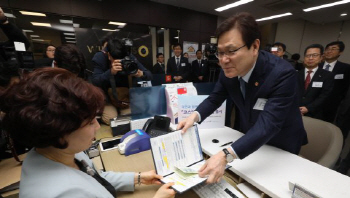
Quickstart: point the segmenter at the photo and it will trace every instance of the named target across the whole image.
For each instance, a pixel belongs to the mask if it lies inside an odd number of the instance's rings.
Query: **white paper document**
[[[157,173],[158,174],[163,176],[162,182],[166,183],[171,182],[175,183],[172,188],[181,193],[206,180],[206,178],[200,178],[198,175],[198,171],[204,163],[202,151],[199,139],[198,130],[196,126],[189,128],[185,134],[181,134],[181,131],[177,131],[153,138],[151,138],[151,145],[153,158]]]

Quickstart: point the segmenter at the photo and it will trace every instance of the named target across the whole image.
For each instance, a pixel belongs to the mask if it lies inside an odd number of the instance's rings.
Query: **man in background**
[[[163,53],[158,53],[156,56],[157,59],[157,63],[153,66],[152,73],[155,74],[165,74],[164,56]]]
[[[323,46],[319,44],[312,44],[305,49],[304,56],[304,63],[305,69],[298,71],[299,77],[299,88],[301,99],[300,110],[301,114],[307,116],[312,117],[318,119],[324,120],[323,110],[325,107],[325,103],[331,95],[334,83],[333,79],[333,75],[328,71],[323,70],[319,69],[318,65],[321,61],[323,52]]]
[[[125,41],[121,39],[115,38],[110,38],[107,43],[106,48],[103,49],[103,51],[97,52],[94,56],[92,60],[94,67],[94,71],[92,77],[92,83],[96,86],[100,87],[105,93],[107,101],[105,107],[102,117],[102,121],[108,125],[110,124],[110,120],[118,116],[118,111],[124,110],[128,113],[130,113],[129,100],[129,87],[133,86],[137,86],[137,81],[148,81],[152,79],[152,74],[130,53],[130,49],[125,45]],[[121,60],[128,56],[128,54],[130,59],[136,63],[138,68],[136,70],[134,74],[129,74],[124,71]]]
[[[193,82],[198,83],[203,82],[207,82],[208,80],[208,72],[207,61],[203,59],[202,58],[202,52],[201,50],[197,50],[196,53],[197,59],[193,61],[192,62],[192,68]]]
[[[282,60],[283,58],[283,57],[285,54],[286,49],[286,45],[280,42],[277,42],[273,44],[273,48],[271,49],[271,53],[281,58]]]
[[[340,103],[344,98],[347,91],[349,87],[350,81],[350,65],[339,61],[338,60],[345,48],[344,42],[340,41],[335,41],[327,44],[324,55],[325,62],[320,64],[320,68],[331,72],[334,76],[334,84],[333,91],[330,98],[326,103],[324,109],[324,115],[325,121],[333,123]]]
[[[172,76],[172,82],[179,83],[187,82],[188,79],[190,74],[190,66],[186,57],[181,56],[182,50],[181,45],[179,44],[175,44],[173,50],[174,48],[174,52],[175,56],[168,59],[167,66],[167,74]]]

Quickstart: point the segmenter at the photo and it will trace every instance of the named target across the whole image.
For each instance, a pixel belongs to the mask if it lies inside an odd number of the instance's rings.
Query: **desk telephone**
[[[163,135],[169,132],[170,121],[171,121],[169,117],[159,116],[155,115],[157,116],[154,116],[154,119],[151,119],[147,120],[147,121],[143,127],[143,130],[151,136],[149,137],[156,137],[162,135]]]

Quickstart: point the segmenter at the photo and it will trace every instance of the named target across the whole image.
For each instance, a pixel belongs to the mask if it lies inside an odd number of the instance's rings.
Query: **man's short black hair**
[[[286,45],[280,42],[276,42],[272,45],[274,46],[278,46],[282,47],[282,48],[285,53],[286,49]]]
[[[238,30],[241,33],[242,39],[244,43],[247,47],[249,49],[256,39],[262,40],[261,39],[261,37],[259,28],[257,23],[254,17],[249,13],[243,12],[244,13],[239,13],[227,19],[219,25],[219,26],[216,31],[216,36],[219,42],[219,40],[222,34],[229,31],[234,28]]]
[[[176,49],[174,48],[178,46],[182,49],[181,45],[179,43],[175,43],[177,44],[174,44],[173,49]]]
[[[296,53],[292,55],[291,58],[293,60],[298,61],[300,58],[300,54]]]
[[[115,59],[123,59],[126,55],[127,57],[127,50],[125,45],[124,45],[122,40],[117,38],[112,38],[108,40],[107,46],[106,48],[108,53]]]
[[[196,53],[197,55],[198,52],[202,52],[202,50],[197,50]]]
[[[324,49],[322,45],[318,44],[314,44],[307,46],[304,52],[304,55],[306,55],[307,50],[311,48],[316,48],[320,49],[320,54],[323,55]]]
[[[326,49],[330,46],[334,45],[338,45],[340,53],[341,52],[343,52],[345,48],[345,44],[341,41],[334,41],[326,45]]]
[[[163,53],[157,53],[156,58],[159,58],[160,55],[163,55],[164,57]]]

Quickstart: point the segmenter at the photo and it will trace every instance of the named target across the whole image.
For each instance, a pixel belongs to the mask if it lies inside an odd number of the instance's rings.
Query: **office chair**
[[[335,164],[338,159],[342,149],[343,140],[343,136],[340,129],[331,123],[316,119],[305,116],[302,117],[305,129],[307,133],[309,144],[302,146],[300,153],[301,156],[312,161],[321,165],[329,168],[333,168]]]

